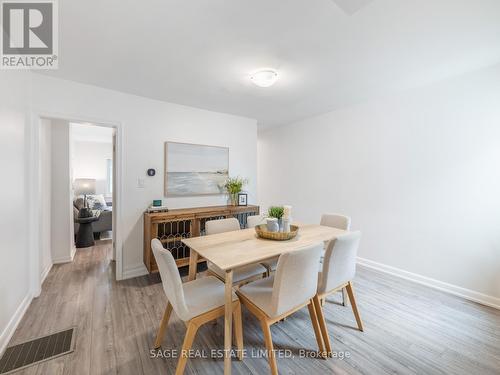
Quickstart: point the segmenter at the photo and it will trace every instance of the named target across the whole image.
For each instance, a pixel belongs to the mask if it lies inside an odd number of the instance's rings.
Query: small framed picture
[[[247,193],[238,193],[238,206],[246,206],[248,205],[247,201],[248,197]]]

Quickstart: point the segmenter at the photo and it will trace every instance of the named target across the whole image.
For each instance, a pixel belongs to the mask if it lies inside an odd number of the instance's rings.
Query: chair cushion
[[[220,280],[213,276],[209,276],[196,279],[192,281],[183,284],[183,290],[188,312],[188,316],[182,317],[180,318],[186,321],[207,312],[225,305],[225,285]],[[233,301],[239,299],[233,291]]]
[[[102,194],[98,194],[96,195],[87,195],[87,201],[88,207],[92,210],[102,210],[108,207],[107,206],[107,205],[103,195]]]
[[[266,273],[266,268],[259,264],[252,264],[238,268],[233,271],[233,283],[238,283],[246,279],[259,275]],[[221,270],[221,269],[210,262],[208,262],[208,269],[218,275],[220,278],[225,279],[225,271]]]
[[[243,286],[239,288],[239,293],[243,294],[249,300],[263,311],[270,317],[274,317],[272,311],[272,298],[274,279],[274,275],[266,278],[254,281]]]
[[[93,231],[95,232],[99,232],[108,231],[112,230],[112,211],[110,210],[95,210],[97,211],[92,211],[99,214],[99,220],[93,223]]]

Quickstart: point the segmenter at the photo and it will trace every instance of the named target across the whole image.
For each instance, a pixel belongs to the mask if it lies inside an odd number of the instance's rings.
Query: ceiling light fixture
[[[255,85],[265,88],[265,87],[269,87],[275,84],[278,78],[278,76],[277,72],[271,69],[264,69],[256,72],[251,75],[250,78]]]

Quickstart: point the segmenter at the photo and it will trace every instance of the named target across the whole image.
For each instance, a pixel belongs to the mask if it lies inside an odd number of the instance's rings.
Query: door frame
[[[40,262],[40,245],[39,241],[40,227],[39,219],[40,209],[40,172],[38,166],[38,162],[40,155],[40,131],[42,119],[52,119],[70,122],[86,123],[115,129],[114,160],[114,169],[115,179],[113,183],[114,194],[113,199],[113,254],[115,254],[115,271],[117,280],[123,280],[123,246],[122,223],[123,167],[123,127],[121,122],[107,119],[100,119],[74,114],[33,111],[30,116],[29,126],[27,130],[28,150],[27,161],[28,203],[28,218],[30,258],[29,264],[30,274],[30,289],[34,298],[41,293]]]

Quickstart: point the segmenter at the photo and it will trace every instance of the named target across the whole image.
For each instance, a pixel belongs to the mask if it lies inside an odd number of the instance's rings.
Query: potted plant
[[[282,206],[270,206],[268,210],[268,217],[277,219],[278,223],[278,227],[280,231],[282,227],[282,218],[284,214],[284,207]]]
[[[238,195],[242,190],[243,186],[247,184],[248,180],[242,178],[238,176],[239,177],[229,177],[226,181],[224,185],[224,187],[228,194],[230,199],[231,205],[236,206],[238,203]]]

